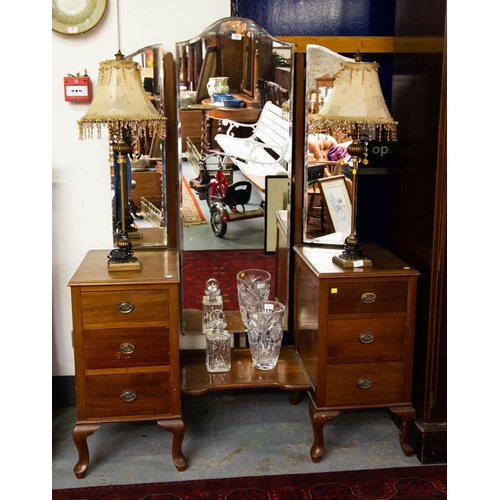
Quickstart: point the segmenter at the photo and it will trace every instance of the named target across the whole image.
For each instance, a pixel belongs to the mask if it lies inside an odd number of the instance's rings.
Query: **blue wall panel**
[[[393,36],[395,21],[395,0],[232,0],[232,15],[252,19],[274,36]]]

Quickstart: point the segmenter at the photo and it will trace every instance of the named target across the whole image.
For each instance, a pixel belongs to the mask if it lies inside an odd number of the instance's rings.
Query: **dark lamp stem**
[[[358,168],[360,158],[364,152],[364,147],[361,143],[359,137],[356,137],[347,149],[353,161],[352,176],[352,205],[351,228],[351,232],[344,242],[344,251],[339,256],[335,255],[333,258],[333,262],[338,264],[343,267],[357,267],[360,262],[365,266],[371,266],[371,261],[363,257],[363,246],[359,241],[356,232],[357,207],[358,175],[359,175]]]
[[[353,161],[352,178],[353,190],[352,188],[353,195],[352,204],[351,233],[345,242],[350,246],[356,246],[358,243],[358,239],[356,233],[357,207],[358,173],[359,158],[363,155],[364,148],[359,139],[357,138],[348,146],[347,150]]]

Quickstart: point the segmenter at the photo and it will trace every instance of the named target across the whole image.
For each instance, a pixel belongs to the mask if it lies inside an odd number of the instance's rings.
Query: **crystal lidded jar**
[[[207,279],[205,293],[202,299],[202,333],[205,334],[210,330],[214,330],[214,326],[212,323],[212,315],[215,310],[223,310],[223,299],[220,290],[218,281],[214,278]]]
[[[223,311],[219,309],[214,311],[211,317],[211,321],[215,328],[209,330],[206,335],[206,363],[207,371],[211,373],[227,372],[231,370],[231,334],[225,329],[227,325],[224,321],[224,315]]]

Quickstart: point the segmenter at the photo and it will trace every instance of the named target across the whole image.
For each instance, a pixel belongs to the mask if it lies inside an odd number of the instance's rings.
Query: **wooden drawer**
[[[165,365],[170,365],[169,346],[169,332],[167,327],[159,328],[123,329],[88,330],[84,332],[84,357],[86,369],[117,368]]]
[[[169,291],[165,289],[151,290],[135,290],[88,291],[82,290],[82,311],[84,329],[99,329],[124,327],[129,328],[145,326],[167,326],[169,321]]]
[[[406,317],[392,317],[392,318],[348,320],[328,320],[327,351],[327,359],[329,363],[334,362],[340,363],[387,361],[394,361],[403,360],[405,352]]]
[[[409,395],[405,394],[405,364],[401,362],[386,362],[378,363],[331,364],[327,366],[326,395],[326,405],[331,407],[386,406],[406,401]],[[366,388],[359,388],[363,380],[372,385]]]
[[[361,314],[390,313],[406,312],[407,308],[407,289],[408,285],[406,280],[388,281],[373,281],[368,282],[348,283],[336,282],[329,285],[328,310],[328,314],[346,314],[357,313]]]
[[[164,371],[145,373],[134,373],[110,375],[93,375],[86,377],[87,418],[93,419],[106,418],[119,419],[125,417],[138,417],[142,416],[166,414],[170,413],[171,391],[170,372],[167,367]],[[127,392],[135,395],[135,399],[127,401],[125,397]]]

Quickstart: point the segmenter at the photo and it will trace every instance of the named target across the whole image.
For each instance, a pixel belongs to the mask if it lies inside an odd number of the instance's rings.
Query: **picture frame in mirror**
[[[335,176],[327,177],[318,180],[322,197],[325,204],[326,211],[326,216],[333,232],[338,232],[349,231],[351,227],[352,211],[352,204],[344,175],[339,175]]]

